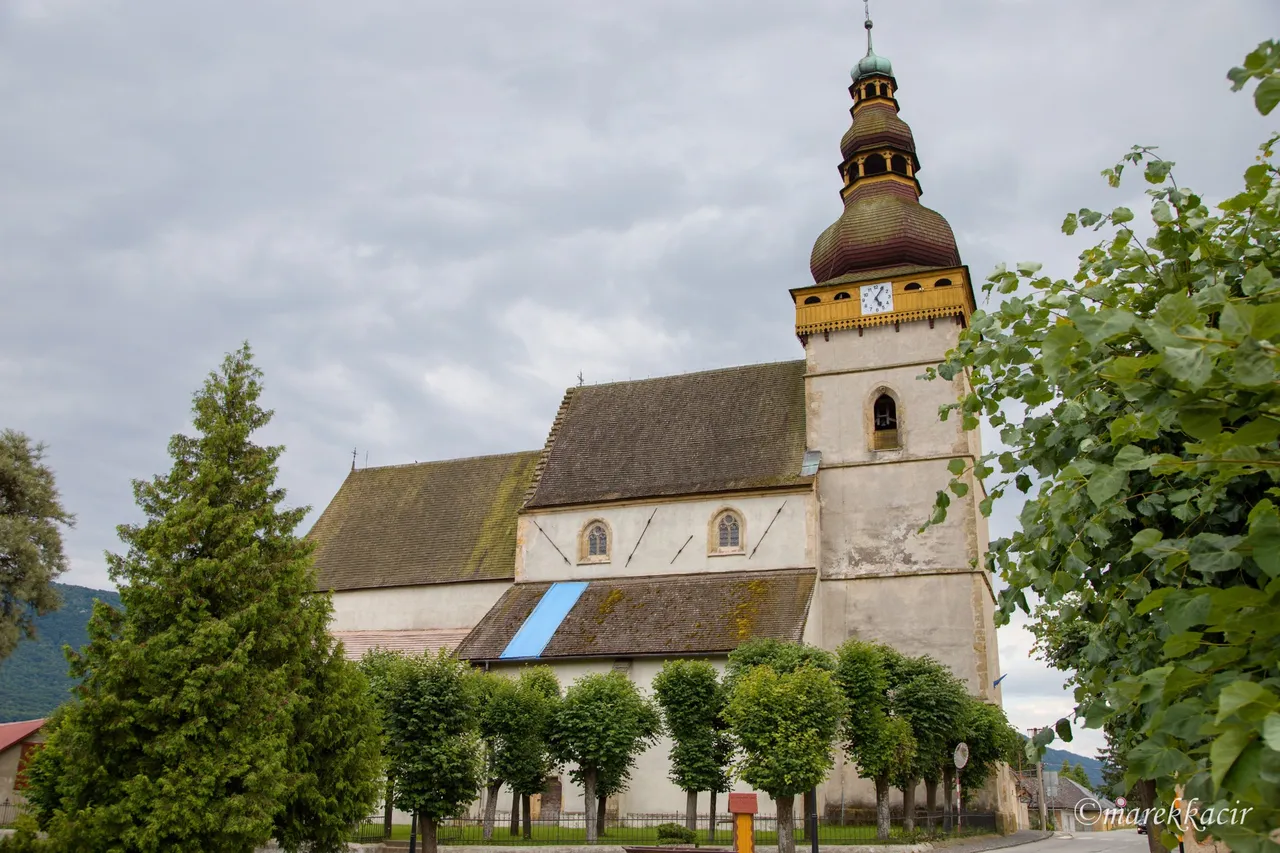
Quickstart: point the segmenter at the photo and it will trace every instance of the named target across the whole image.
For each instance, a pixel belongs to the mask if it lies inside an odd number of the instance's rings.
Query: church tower
[[[819,452],[817,558],[820,582],[814,604],[822,646],[833,649],[849,637],[884,642],[908,654],[929,654],[949,665],[975,696],[999,703],[998,666],[991,581],[981,566],[987,540],[986,523],[977,509],[981,488],[971,481],[968,496],[953,498],[946,524],[918,532],[931,515],[936,491],[948,485],[948,460],[980,456],[977,432],[963,432],[958,415],[941,421],[938,408],[961,397],[967,379],[924,381],[917,377],[942,360],[976,307],[968,269],[962,264],[951,228],[943,216],[921,204],[920,159],[910,127],[899,117],[899,88],[889,60],[873,52],[868,15],[866,56],[852,69],[852,123],[841,142],[842,215],[818,237],[811,254],[812,285],[791,290],[796,312],[796,332],[806,351],[807,447]]]

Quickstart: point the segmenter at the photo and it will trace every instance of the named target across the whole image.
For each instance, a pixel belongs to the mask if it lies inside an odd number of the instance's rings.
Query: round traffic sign
[[[957,769],[963,769],[967,763],[969,756],[969,749],[966,743],[962,742],[956,748],[953,756],[955,765]]]

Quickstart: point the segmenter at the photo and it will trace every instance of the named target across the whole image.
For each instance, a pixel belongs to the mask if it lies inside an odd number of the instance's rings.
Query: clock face
[[[892,283],[880,283],[861,286],[861,308],[864,315],[881,313],[893,310],[893,304]]]

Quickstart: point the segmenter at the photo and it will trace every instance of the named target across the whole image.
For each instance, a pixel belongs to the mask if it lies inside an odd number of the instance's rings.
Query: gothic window
[[[581,538],[580,549],[580,562],[610,562],[610,532],[608,526],[601,520],[593,520],[584,527]]]
[[[940,287],[949,286],[952,284],[951,279],[943,278],[938,280],[934,284],[935,287]]]
[[[889,394],[883,393],[874,401],[873,412],[873,438],[872,445],[875,450],[895,449],[900,447],[898,418],[896,402]]]
[[[843,300],[851,298],[850,293],[841,291],[837,293],[833,298],[835,300]]]
[[[922,289],[922,285],[918,282],[914,282],[907,284],[904,288],[905,291],[918,291]]]
[[[735,510],[725,510],[714,516],[709,535],[710,553],[715,554],[734,554],[743,553],[745,540],[743,519]]]
[[[891,160],[891,171],[905,175],[907,172],[907,165],[905,157],[901,155],[894,155]]]
[[[817,304],[821,302],[821,298],[817,296],[810,296],[804,299],[804,304],[808,305],[813,304]]]
[[[880,154],[870,154],[864,162],[864,173],[868,175],[884,174],[887,170],[887,165],[885,157]]]

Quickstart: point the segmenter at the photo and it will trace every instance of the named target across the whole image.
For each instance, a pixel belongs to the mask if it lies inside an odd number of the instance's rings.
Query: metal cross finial
[[[867,56],[873,55],[872,42],[872,33],[873,23],[870,14],[870,0],[863,0],[864,4],[865,18],[864,26],[867,32]]]

